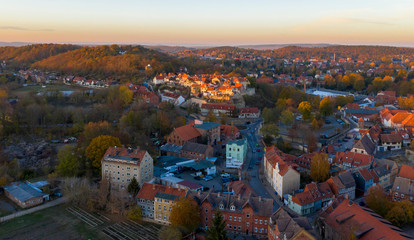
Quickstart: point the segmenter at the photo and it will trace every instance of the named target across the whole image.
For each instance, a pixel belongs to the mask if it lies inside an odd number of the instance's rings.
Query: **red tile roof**
[[[401,167],[399,174],[399,178],[400,177],[408,179],[414,180],[414,167],[412,166],[404,165],[404,163]]]
[[[137,195],[137,198],[149,200],[154,201],[154,199],[155,195],[159,192],[170,194],[182,197],[185,197],[187,191],[182,189],[174,188],[170,186],[167,186],[149,183],[145,182],[147,183],[144,183],[139,192]]]
[[[206,104],[202,104],[201,107],[203,109],[212,109],[223,110],[234,111],[235,109],[235,105],[231,104],[218,104],[208,103],[204,103]]]
[[[235,181],[227,183],[227,187],[229,192],[234,192],[234,194],[239,195],[242,197],[257,196],[257,195],[252,188],[249,183],[242,181]]]
[[[179,127],[174,129],[174,130],[179,137],[180,135],[180,137],[183,141],[187,141],[198,137],[201,136],[200,132],[195,128],[193,126],[187,125],[186,125]]]
[[[287,162],[293,162],[293,160],[297,158],[296,157],[288,154],[286,154],[281,151],[274,146],[270,146],[272,147],[267,147],[266,150],[265,157],[274,169],[276,167],[276,163],[278,163],[279,171],[279,175],[283,176],[288,172],[289,168],[289,166]],[[296,171],[295,169],[291,168],[292,170]]]
[[[240,108],[239,111],[241,113],[258,113],[259,111],[259,109],[255,107],[251,108]]]
[[[368,240],[381,239],[390,239],[394,240],[407,239],[398,232],[402,232],[402,231],[387,221],[376,214],[371,210],[363,208],[354,203],[350,202],[347,198],[342,203],[337,206],[334,210],[327,215],[326,220],[326,224],[330,226],[337,234],[344,234],[344,235],[340,237],[346,238],[350,236],[345,234],[349,233],[349,229],[354,228],[354,234],[356,235],[356,239],[364,239]]]
[[[103,159],[110,154],[112,158],[116,158],[116,156],[125,157],[127,157],[139,159],[140,160],[135,163],[138,165],[139,165],[141,160],[142,160],[146,152],[145,150],[139,150],[139,148],[135,149],[131,149],[123,147],[109,147],[105,153]]]
[[[344,162],[350,163],[352,165],[356,167],[368,165],[370,165],[373,160],[374,156],[365,154],[352,152],[350,151],[343,152],[337,151],[333,161],[338,164],[342,164]]]

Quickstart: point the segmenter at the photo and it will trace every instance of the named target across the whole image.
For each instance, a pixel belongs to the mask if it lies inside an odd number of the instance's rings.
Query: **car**
[[[195,176],[194,179],[197,180],[201,180],[200,176]]]
[[[257,152],[260,152],[260,149],[257,149]]]
[[[209,181],[213,179],[214,178],[210,176],[206,176],[202,178],[204,179],[202,180]]]
[[[348,142],[348,139],[345,138],[343,141],[344,142]]]
[[[230,177],[230,174],[228,173],[223,173],[222,175],[221,173],[221,177],[228,178]]]

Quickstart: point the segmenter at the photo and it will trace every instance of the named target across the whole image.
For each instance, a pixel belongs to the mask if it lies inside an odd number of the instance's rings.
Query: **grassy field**
[[[105,236],[101,233],[99,229],[87,227],[84,223],[70,213],[66,211],[67,206],[61,205],[23,216],[4,223],[0,224],[0,239],[105,239]]]

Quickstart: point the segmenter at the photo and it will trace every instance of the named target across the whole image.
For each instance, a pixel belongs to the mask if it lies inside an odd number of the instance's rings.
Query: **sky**
[[[380,45],[407,46],[414,47],[414,0],[292,0],[288,1],[270,0],[153,0],[145,1],[133,0],[0,0],[0,42],[63,43],[107,43],[181,45],[187,46],[196,45],[215,45],[272,44],[315,43]]]

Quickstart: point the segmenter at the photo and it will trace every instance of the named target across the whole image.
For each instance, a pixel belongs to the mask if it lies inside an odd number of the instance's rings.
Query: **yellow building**
[[[158,223],[165,224],[170,224],[170,214],[173,206],[175,202],[179,200],[180,197],[185,197],[186,195],[186,191],[182,189],[179,189],[170,187],[164,192],[158,192],[155,194],[154,201],[154,220],[158,221]]]

